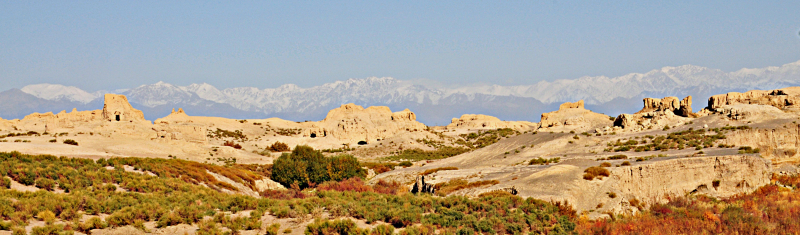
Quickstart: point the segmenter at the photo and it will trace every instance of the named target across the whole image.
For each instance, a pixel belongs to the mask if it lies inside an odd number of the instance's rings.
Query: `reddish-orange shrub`
[[[403,185],[395,181],[388,182],[383,180],[379,180],[373,187],[374,192],[378,193],[395,195],[399,192],[400,192],[404,189]]]

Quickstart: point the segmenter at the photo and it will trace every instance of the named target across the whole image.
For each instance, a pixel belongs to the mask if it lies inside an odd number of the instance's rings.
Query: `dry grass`
[[[460,168],[454,167],[438,167],[440,168],[429,169],[421,173],[420,175],[428,175],[439,171],[450,170],[457,170]]]
[[[455,179],[445,183],[439,183],[434,186],[436,190],[436,194],[440,196],[445,196],[450,193],[463,189],[474,188],[491,185],[499,184],[499,181],[495,180],[489,180],[470,182],[466,180],[462,179]]]

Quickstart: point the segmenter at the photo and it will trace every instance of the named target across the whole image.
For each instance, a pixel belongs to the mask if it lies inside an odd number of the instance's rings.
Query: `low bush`
[[[280,142],[274,142],[269,148],[270,151],[275,152],[286,152],[291,151],[288,145],[284,143]]]
[[[758,148],[753,148],[749,146],[743,146],[738,149],[739,150],[738,153],[741,154],[749,154],[760,153],[761,150]]]
[[[603,167],[597,166],[587,168],[584,172],[586,173],[582,177],[587,180],[592,180],[595,178],[601,179],[601,181],[603,177],[607,177],[610,176],[610,171],[607,169]]]
[[[325,220],[317,219],[308,225],[306,229],[305,234],[310,235],[320,235],[343,234],[366,234],[366,232],[356,226],[355,222],[349,219]]]
[[[398,164],[398,165],[405,168],[406,167],[414,166],[412,165],[414,164],[410,161],[403,161]]]
[[[224,146],[233,147],[231,148],[238,149],[242,149],[242,146],[240,144],[236,143],[235,143],[232,141],[225,141],[223,145]]]
[[[67,139],[62,142],[65,144],[73,145],[77,146],[79,145],[77,141],[71,139]]]
[[[530,165],[547,165],[551,163],[556,163],[560,162],[560,158],[558,157],[546,159],[539,157],[538,158],[532,159],[527,163]]]
[[[398,154],[390,156],[384,158],[384,160],[393,161],[407,160],[411,161],[432,160],[447,158],[461,154],[469,151],[469,149],[460,147],[455,147],[443,146],[443,147],[433,150],[410,149],[404,150]]]

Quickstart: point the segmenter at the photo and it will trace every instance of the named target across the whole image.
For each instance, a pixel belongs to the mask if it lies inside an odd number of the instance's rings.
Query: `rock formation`
[[[541,114],[541,120],[539,124],[539,128],[554,128],[561,127],[570,130],[588,130],[594,128],[611,125],[612,123],[609,116],[593,112],[584,108],[584,104],[583,99],[574,103],[567,102],[560,105],[559,110],[552,112]]]
[[[536,123],[521,121],[502,121],[496,117],[479,114],[465,114],[458,118],[453,118],[450,123],[444,128],[447,130],[451,130],[464,129],[468,130],[483,129],[491,129],[510,128],[519,131],[525,131],[537,128]]]
[[[425,125],[416,121],[416,115],[407,109],[399,112],[392,113],[388,107],[382,106],[373,106],[365,109],[361,106],[353,104],[345,104],[338,108],[331,110],[323,120],[318,122],[308,123],[304,136],[331,137],[342,141],[351,142],[365,141],[368,142],[384,139],[395,135],[401,132],[409,132],[422,131],[428,129]]]
[[[651,98],[643,98],[644,105],[643,109],[637,112],[636,114],[640,114],[652,112],[667,111],[673,112],[674,114],[685,117],[689,117],[692,113],[691,102],[692,96],[688,96],[682,100],[680,100],[676,97],[664,97],[663,99]]]
[[[733,156],[724,156],[684,158],[680,158],[654,162],[646,164],[614,168],[611,173],[611,179],[605,183],[615,189],[620,196],[615,202],[629,207],[629,199],[636,199],[646,205],[651,205],[655,203],[665,203],[668,197],[679,197],[684,196],[688,193],[698,193],[716,197],[727,197],[737,194],[750,192],[770,182],[771,170],[771,163],[757,156],[748,156],[737,155]]]
[[[788,87],[786,88],[771,90],[752,90],[744,93],[734,92],[711,96],[708,101],[708,105],[707,109],[712,110],[716,110],[716,109],[726,105],[743,104],[749,104],[768,105],[783,109],[788,106],[792,106],[800,103],[800,87]]]
[[[738,130],[731,133],[727,134],[726,139],[722,140],[724,145],[745,146],[761,149],[759,155],[775,164],[786,163],[800,163],[800,124],[790,123],[785,128],[767,129],[756,129]]]
[[[102,116],[105,120],[109,121],[128,122],[139,122],[146,121],[144,118],[143,112],[139,110],[133,108],[128,101],[126,96],[122,95],[110,94],[105,94],[104,101],[104,106],[102,112]]]
[[[415,183],[414,183],[410,192],[415,194],[420,193],[435,193],[435,189],[433,184],[425,182],[425,176],[419,175],[421,176],[417,176]]]
[[[673,124],[682,120],[687,117],[695,117],[698,115],[692,112],[691,103],[692,96],[688,96],[681,100],[676,97],[665,97],[661,99],[653,98],[643,98],[644,108],[634,114],[620,114],[614,121],[614,126],[623,128],[625,130],[643,130],[647,129],[660,128],[665,125]]]

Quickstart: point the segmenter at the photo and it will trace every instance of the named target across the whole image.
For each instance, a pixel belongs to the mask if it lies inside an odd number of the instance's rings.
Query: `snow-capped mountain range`
[[[262,89],[251,87],[220,89],[206,83],[181,86],[160,82],[118,91],[127,96],[135,107],[144,109],[148,119],[163,117],[173,108],[183,107],[191,115],[210,115],[234,118],[254,118],[279,117],[297,121],[322,119],[327,111],[344,103],[355,103],[361,105],[385,105],[397,110],[408,108],[417,113],[420,120],[429,124],[447,125],[450,118],[466,113],[483,113],[509,120],[526,120],[537,121],[540,114],[564,102],[572,102],[583,99],[590,108],[613,115],[619,112],[634,112],[641,108],[641,98],[647,97],[680,96],[693,95],[695,110],[704,107],[708,96],[733,91],[744,91],[754,89],[771,89],[800,85],[800,61],[776,67],[746,69],[730,72],[690,65],[663,68],[644,73],[634,73],[612,78],[602,76],[539,82],[535,84],[514,86],[480,85],[449,88],[434,88],[388,77],[382,78],[349,79],[303,89],[291,83],[275,88]],[[107,91],[86,92],[76,87],[53,84],[36,84],[23,87],[20,91],[39,99],[77,106],[89,106],[93,103],[102,103],[102,97]]]

